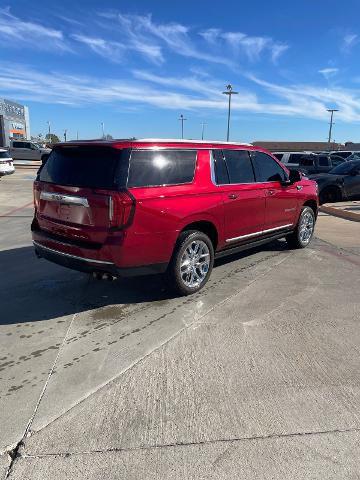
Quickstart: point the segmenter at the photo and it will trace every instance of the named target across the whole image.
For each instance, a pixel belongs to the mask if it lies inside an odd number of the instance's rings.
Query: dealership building
[[[10,140],[22,138],[31,139],[30,135],[29,112],[28,107],[6,99],[0,98],[0,146],[8,147],[10,144]]]

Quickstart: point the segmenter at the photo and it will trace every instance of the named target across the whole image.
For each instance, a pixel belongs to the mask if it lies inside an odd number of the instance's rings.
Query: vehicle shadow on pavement
[[[0,251],[0,325],[7,325],[53,319],[111,305],[134,305],[149,302],[167,301],[176,297],[166,284],[165,276],[157,275],[129,278],[122,278],[115,281],[95,280],[89,275],[67,269],[43,260],[37,259],[32,246],[24,247]],[[216,260],[214,268],[220,267],[255,254],[259,251],[281,251],[287,248],[285,242],[276,241],[260,248],[256,248]]]

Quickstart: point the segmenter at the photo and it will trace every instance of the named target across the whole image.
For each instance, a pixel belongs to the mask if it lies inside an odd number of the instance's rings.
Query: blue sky
[[[200,138],[202,121],[206,123],[205,138],[224,139],[226,135],[227,100],[221,93],[229,82],[240,93],[233,97],[231,139],[242,141],[265,140],[327,140],[329,118],[326,108],[337,108],[333,136],[336,141],[360,140],[360,2],[356,0],[302,0],[298,2],[254,0],[247,2],[229,0],[226,4],[205,0],[173,2],[157,1],[50,1],[5,1],[0,8],[0,96],[29,105],[32,134],[47,133],[47,120],[51,120],[52,130],[60,136],[67,128],[69,137],[92,138],[101,136],[101,121],[105,124],[105,131],[117,138],[130,137],[180,137],[179,114],[186,116],[185,137]]]

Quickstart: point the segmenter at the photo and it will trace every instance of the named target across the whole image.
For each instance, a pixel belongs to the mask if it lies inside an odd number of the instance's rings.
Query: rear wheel
[[[207,282],[210,276],[213,267],[214,259],[214,251],[212,243],[208,236],[202,232],[198,231],[186,231],[181,233],[177,242],[172,259],[169,265],[167,274],[170,285],[175,292],[181,295],[188,295],[198,292]]]
[[[310,242],[313,236],[315,225],[315,216],[314,212],[311,207],[304,206],[301,211],[298,223],[294,232],[286,237],[286,240],[290,248],[305,248]]]
[[[341,201],[342,197],[341,191],[336,187],[334,187],[330,186],[325,188],[320,192],[319,196],[320,204],[338,202],[336,201]]]

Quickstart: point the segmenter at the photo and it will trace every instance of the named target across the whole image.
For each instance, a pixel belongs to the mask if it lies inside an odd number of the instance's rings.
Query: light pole
[[[67,129],[65,129],[64,132],[64,140],[66,143],[67,139]]]
[[[231,96],[235,94],[238,94],[238,92],[234,91],[231,84],[228,84],[226,87],[227,90],[224,92],[222,92],[223,94],[228,96],[228,113],[227,132],[227,141],[229,141],[230,125],[231,105]]]
[[[331,142],[332,131],[333,123],[333,116],[334,112],[338,112],[340,110],[336,109],[327,109],[328,112],[331,113],[330,122],[329,132],[328,141],[329,145]]]
[[[104,127],[104,122],[101,122],[102,132],[102,138],[104,139],[105,138]]]
[[[79,138],[79,133],[77,129],[77,141]]]
[[[51,125],[50,121],[47,121],[48,126],[48,130],[49,142],[51,142]]]
[[[183,114],[181,114],[179,120],[180,122],[181,120],[181,137],[183,140],[184,136],[184,121],[188,120],[185,118],[184,118]]]
[[[202,127],[202,131],[201,140],[205,139],[204,138],[204,131],[205,127],[207,124],[203,122],[201,123]]]

